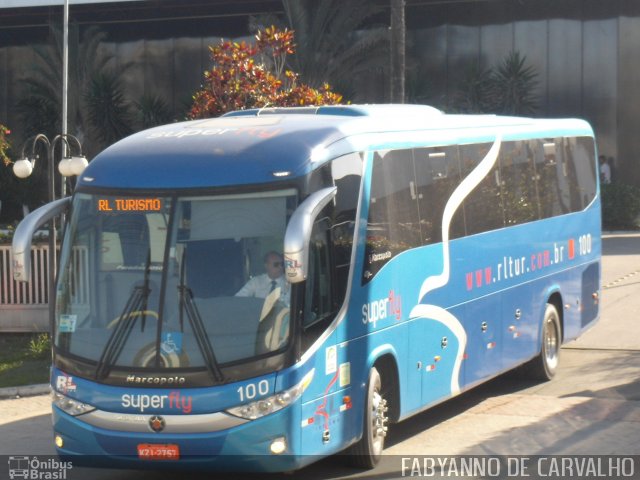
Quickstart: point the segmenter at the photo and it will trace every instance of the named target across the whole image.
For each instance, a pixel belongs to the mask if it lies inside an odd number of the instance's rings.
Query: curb
[[[47,383],[43,384],[27,385],[21,386],[0,388],[0,399],[17,398],[39,395],[48,394],[50,391],[50,384]]]

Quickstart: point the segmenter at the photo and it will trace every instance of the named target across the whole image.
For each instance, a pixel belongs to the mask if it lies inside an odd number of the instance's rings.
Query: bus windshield
[[[62,252],[56,295],[55,344],[57,353],[95,365],[95,378],[105,378],[111,370],[207,369],[216,383],[225,381],[222,369],[225,365],[245,362],[258,356],[280,351],[288,344],[290,285],[284,281],[281,251],[286,223],[295,205],[295,191],[280,191],[241,195],[184,197],[164,196],[136,197],[129,196],[78,194],[74,197],[72,213]]]

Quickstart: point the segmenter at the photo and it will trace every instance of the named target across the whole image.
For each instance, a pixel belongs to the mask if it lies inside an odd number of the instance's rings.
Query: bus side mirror
[[[309,268],[308,264],[309,258],[309,244],[312,228],[315,220],[320,211],[335,197],[337,191],[337,187],[329,187],[318,191],[309,196],[295,211],[292,216],[287,227],[284,240],[284,252],[285,274],[286,278],[289,283],[299,283],[306,280]]]
[[[48,203],[32,212],[21,221],[15,231],[12,243],[12,251],[13,273],[15,281],[27,282],[30,280],[31,264],[31,248],[33,236],[36,230],[53,218],[65,212],[69,207],[71,201],[71,197],[67,197]]]

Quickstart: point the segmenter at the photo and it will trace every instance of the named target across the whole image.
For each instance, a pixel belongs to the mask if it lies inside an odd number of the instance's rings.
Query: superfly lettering
[[[135,408],[142,414],[147,408],[160,409],[166,408],[174,410],[178,410],[182,413],[186,414],[190,414],[192,410],[192,397],[182,394],[178,391],[173,391],[166,395],[129,394],[122,395],[121,400],[123,408]]]
[[[378,321],[384,320],[392,316],[399,321],[402,316],[402,307],[401,296],[391,290],[387,298],[382,299],[365,304],[362,307],[362,320],[364,324],[372,323],[375,329]]]

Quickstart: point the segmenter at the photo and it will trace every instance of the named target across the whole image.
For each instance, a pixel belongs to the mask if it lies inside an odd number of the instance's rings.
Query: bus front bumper
[[[195,433],[145,433],[111,430],[94,426],[81,420],[82,416],[73,417],[53,406],[53,426],[57,452],[60,457],[78,466],[116,468],[157,469],[173,468],[178,469],[237,471],[257,471],[270,472],[295,470],[310,463],[315,459],[296,455],[300,440],[295,436],[295,429],[288,428],[290,421],[287,416],[276,413],[230,429],[215,432]],[[141,451],[152,449],[161,451],[165,448],[171,451],[170,459],[157,454],[154,459],[144,457]],[[272,452],[275,442],[281,442],[284,438],[285,448],[278,454]]]

